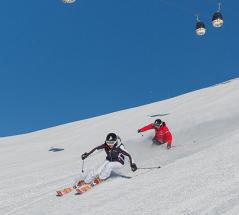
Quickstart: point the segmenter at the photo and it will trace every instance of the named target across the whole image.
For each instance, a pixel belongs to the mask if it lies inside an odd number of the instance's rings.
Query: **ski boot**
[[[80,180],[77,184],[72,187],[75,189],[82,186],[86,184],[84,180]]]
[[[93,186],[97,185],[103,181],[103,180],[98,177],[96,177],[92,183],[92,187]]]

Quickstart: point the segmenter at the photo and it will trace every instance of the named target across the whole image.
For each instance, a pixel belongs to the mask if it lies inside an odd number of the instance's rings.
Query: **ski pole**
[[[84,173],[84,161],[83,159],[82,166],[82,173]]]
[[[140,133],[143,138],[143,134],[141,132],[137,132]]]
[[[138,167],[138,169],[158,169],[162,167],[160,166],[155,167],[157,166],[155,166],[153,167]]]

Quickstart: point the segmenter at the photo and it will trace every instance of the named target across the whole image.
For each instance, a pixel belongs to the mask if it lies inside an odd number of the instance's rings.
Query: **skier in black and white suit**
[[[132,171],[136,171],[137,167],[132,158],[130,154],[125,150],[124,146],[121,142],[121,139],[114,133],[109,133],[106,138],[105,143],[92,149],[89,153],[86,152],[81,156],[83,160],[96,150],[100,150],[104,149],[106,153],[107,154],[106,159],[99,167],[89,172],[84,180],[85,183],[91,183],[96,179],[100,180],[101,181],[106,179],[110,176],[111,172],[112,171],[120,168],[124,166],[125,161],[125,157],[126,155],[129,159],[131,168]]]

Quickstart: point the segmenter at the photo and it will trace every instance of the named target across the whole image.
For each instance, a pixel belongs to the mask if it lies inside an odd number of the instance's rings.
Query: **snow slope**
[[[66,214],[82,214],[86,215],[105,214],[135,214],[194,215],[205,214],[214,215],[225,214],[239,214],[239,79],[235,79],[228,82],[190,93],[167,100],[102,116],[47,129],[27,134],[0,139],[0,215],[24,215],[28,214],[35,215],[49,214],[53,215]],[[55,196],[55,190],[74,183],[74,179],[82,177],[81,172],[81,154],[102,143],[107,133],[112,131],[118,133],[128,150],[133,156],[138,167],[163,166],[157,170],[139,170],[134,173],[131,172],[128,163],[119,174],[133,176],[130,180],[114,175],[109,180],[81,196],[77,196],[71,193],[61,198]],[[145,132],[143,137],[137,133],[137,129],[155,120],[148,115],[169,114],[159,118],[166,121],[173,134],[173,146],[171,150],[167,150],[164,146],[152,146],[151,141],[153,131]],[[89,171],[93,167],[99,165],[105,158],[104,152],[99,152],[85,160],[85,172]]]

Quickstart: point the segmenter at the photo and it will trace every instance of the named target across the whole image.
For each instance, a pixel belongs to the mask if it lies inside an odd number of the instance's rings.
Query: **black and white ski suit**
[[[131,166],[133,164],[133,160],[131,156],[126,150],[124,146],[119,139],[117,143],[112,149],[105,143],[96,147],[89,152],[88,155],[92,153],[96,150],[102,150],[104,149],[106,153],[107,154],[106,159],[102,164],[88,173],[84,181],[87,183],[91,183],[96,177],[98,177],[103,180],[108,178],[113,170],[116,170],[122,168],[125,162],[125,157],[126,155],[129,159],[130,163]]]

